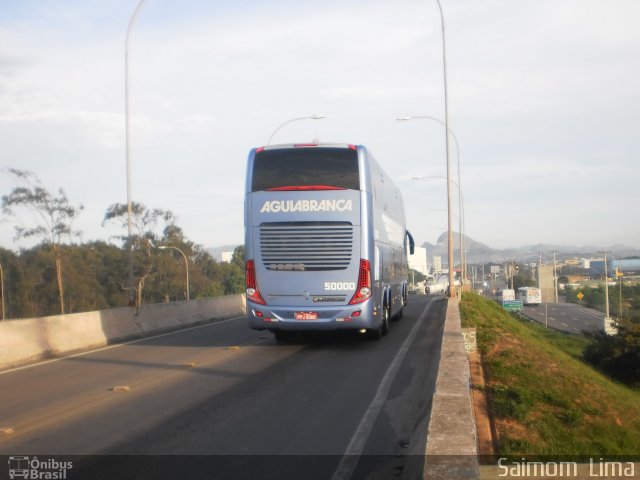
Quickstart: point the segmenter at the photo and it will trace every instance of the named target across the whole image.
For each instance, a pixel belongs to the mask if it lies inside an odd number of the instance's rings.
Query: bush
[[[633,322],[628,320],[619,320],[616,324],[618,331],[616,335],[607,335],[602,332],[591,336],[593,342],[585,348],[584,357],[586,361],[613,378],[635,388],[640,388],[640,323]]]

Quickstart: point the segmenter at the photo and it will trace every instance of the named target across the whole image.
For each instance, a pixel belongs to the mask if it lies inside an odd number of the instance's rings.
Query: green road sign
[[[523,301],[519,300],[507,300],[502,302],[503,308],[508,311],[521,311],[523,308]]]

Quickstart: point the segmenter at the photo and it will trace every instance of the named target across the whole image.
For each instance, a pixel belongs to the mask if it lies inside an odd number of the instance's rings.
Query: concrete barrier
[[[475,479],[480,478],[478,458],[476,426],[472,407],[470,387],[470,369],[463,336],[461,330],[461,321],[458,300],[448,299],[447,310],[438,372],[428,428],[424,474],[424,479]]]
[[[228,318],[245,314],[246,309],[245,296],[240,294],[228,296],[141,306],[137,313],[130,307],[107,310],[0,322],[0,368],[6,368],[68,353],[102,346],[119,341],[142,337],[195,325],[218,319]]]

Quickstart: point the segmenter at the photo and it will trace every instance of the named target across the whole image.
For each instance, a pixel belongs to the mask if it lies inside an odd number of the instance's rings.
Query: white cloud
[[[443,116],[441,33],[437,6],[428,2],[275,2],[241,5],[193,0],[179,6],[167,0],[147,1],[131,36],[131,89],[134,197],[152,206],[173,209],[188,236],[205,245],[242,241],[242,193],[247,150],[266,141],[277,126],[287,119],[319,112],[329,115],[325,120],[292,123],[278,133],[276,142],[316,138],[366,144],[403,188],[413,232],[431,236],[440,214],[421,210],[441,208],[444,190],[438,181],[415,184],[410,176],[445,175],[443,128],[434,121],[394,122],[399,114]],[[640,41],[636,25],[640,4],[632,0],[461,1],[443,4],[447,26],[450,122],[461,144],[462,181],[467,205],[467,233],[489,244],[547,235],[579,239],[587,235],[640,238],[638,227],[617,219],[616,185],[622,184],[627,204],[638,204],[636,189],[640,118]],[[124,199],[124,32],[136,2],[36,2],[18,13],[0,6],[0,142],[3,146],[2,164],[35,170],[46,185],[63,186],[71,198],[86,205],[85,239],[101,235],[99,215],[109,203]],[[503,215],[515,217],[526,204],[538,208],[534,223],[550,226],[542,232],[495,229]],[[599,229],[590,226],[588,213],[574,216],[570,225],[557,205],[597,200]],[[9,246],[13,228],[1,223],[0,241]],[[0,189],[6,192],[10,185],[0,177]]]

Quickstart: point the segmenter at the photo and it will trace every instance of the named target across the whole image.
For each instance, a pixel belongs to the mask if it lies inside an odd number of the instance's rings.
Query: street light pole
[[[461,184],[460,155],[460,150],[459,143],[455,134],[451,129],[449,129],[446,123],[436,117],[425,115],[406,115],[395,119],[398,121],[407,121],[415,119],[427,119],[435,121],[443,125],[450,134],[453,139],[456,146],[457,165],[458,177],[457,185],[459,194],[459,204],[462,206],[463,202]],[[467,276],[466,254],[464,247],[464,230],[463,226],[464,222],[464,209],[462,208],[460,213],[459,220],[460,267],[461,269],[461,284],[463,284]],[[455,183],[452,179],[451,183]]]
[[[130,137],[130,111],[129,88],[129,43],[131,31],[136,18],[145,0],[140,0],[131,17],[127,28],[125,40],[125,70],[124,74],[125,80],[125,147],[126,169],[126,185],[127,207],[127,234],[128,264],[129,300],[129,306],[136,307],[136,299],[134,283],[133,254],[132,229],[132,206],[131,183],[131,160]]]
[[[452,210],[451,205],[452,201],[451,196],[451,167],[449,141],[448,110],[447,76],[446,55],[446,49],[445,26],[444,16],[440,0],[436,0],[440,12],[442,33],[443,67],[444,89],[445,136],[447,171],[447,197],[448,219],[448,251],[449,273],[449,298],[455,298],[455,292],[453,272],[453,249]]]
[[[277,127],[273,132],[269,138],[267,145],[271,144],[273,138],[280,129],[286,125],[295,121],[311,119],[309,120],[314,120],[323,119],[327,116],[323,114],[311,114],[313,115],[303,117],[299,117],[293,118],[284,122]]]
[[[605,285],[605,327],[610,320],[609,304],[608,285],[608,280],[607,259],[607,255],[608,251],[602,251],[599,253],[604,253],[604,263]]]
[[[559,303],[558,286],[557,268],[556,257],[556,253],[554,250],[554,275],[555,303]]]
[[[169,249],[175,250],[179,252],[183,256],[185,264],[186,276],[186,300],[189,301],[190,299],[189,273],[188,259],[184,252],[180,249],[176,247],[172,246],[159,245],[158,248],[162,250]]]
[[[461,284],[461,286],[464,284],[463,277],[466,278],[466,263],[464,263],[464,256],[463,239],[465,229],[464,218],[465,217],[464,210],[464,198],[460,184],[453,180],[449,179],[449,182],[453,184],[458,188],[459,194],[459,207],[460,251]],[[447,177],[443,176],[423,176],[419,177],[412,177],[412,180],[431,179],[442,179],[447,180]]]

